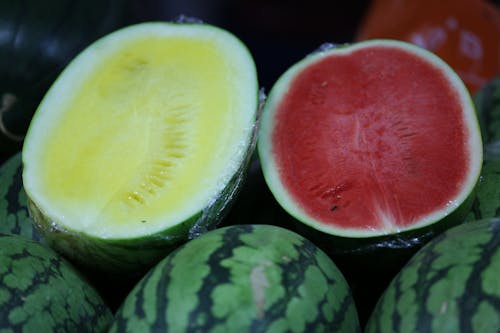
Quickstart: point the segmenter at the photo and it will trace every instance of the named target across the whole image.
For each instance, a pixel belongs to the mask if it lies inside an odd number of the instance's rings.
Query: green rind
[[[500,257],[500,219],[494,218],[471,222],[452,228],[434,239],[418,252],[392,281],[378,302],[366,326],[366,333],[385,332],[438,332],[442,333],[479,332],[498,332],[500,328]]]
[[[332,54],[345,52],[354,49],[372,45],[377,45],[401,48],[406,51],[411,52],[426,59],[431,63],[443,70],[450,79],[450,84],[456,85],[456,90],[462,103],[467,110],[467,118],[471,126],[470,136],[471,154],[470,164],[471,170],[467,179],[467,187],[453,200],[453,204],[442,208],[443,213],[436,216],[429,217],[415,225],[403,227],[402,232],[420,229],[453,215],[455,210],[461,210],[463,205],[467,206],[471,194],[474,190],[475,185],[479,180],[482,158],[482,143],[480,135],[480,127],[474,110],[475,106],[465,86],[457,74],[441,59],[428,51],[411,44],[399,41],[387,39],[380,39],[340,45],[325,44],[316,51],[291,66],[287,71],[282,74],[272,88],[264,106],[257,148],[265,180],[274,197],[284,209],[298,221],[309,227],[326,234],[334,234],[340,237],[361,239],[366,238],[375,239],[379,237],[384,238],[388,231],[367,228],[363,230],[342,228],[328,225],[316,221],[299,207],[279,179],[278,168],[274,162],[270,139],[274,123],[273,116],[282,98],[286,98],[286,93],[290,83],[300,71],[324,57]]]
[[[6,235],[0,234],[0,331],[13,332],[105,332],[112,321],[112,314],[99,295],[87,281],[67,262],[51,250],[36,242],[14,235]]]
[[[281,221],[287,221],[289,228],[309,239],[326,253],[338,266],[351,286],[354,299],[356,303],[361,324],[365,324],[379,297],[392,279],[415,253],[421,249],[425,244],[448,229],[464,222],[466,216],[469,212],[475,196],[472,192],[468,199],[459,208],[439,222],[426,227],[378,237],[356,238],[342,237],[324,233],[308,226],[288,215],[286,211],[276,208],[274,215],[279,216]],[[365,279],[370,275],[370,283]]]
[[[248,136],[246,151],[242,154],[241,159],[234,172],[220,192],[214,195],[208,205],[185,220],[158,232],[142,236],[127,238],[99,238],[82,231],[74,230],[69,227],[60,225],[57,221],[50,219],[36,203],[29,198],[31,194],[27,193],[28,208],[35,222],[37,229],[49,245],[74,263],[91,271],[95,271],[116,277],[130,276],[135,277],[139,276],[171,251],[183,243],[217,227],[227,213],[240,191],[243,180],[245,179],[250,159],[255,149],[260,109],[264,96],[259,90],[256,70],[251,53],[243,43],[233,36],[243,52],[248,56],[248,65],[255,74],[255,106],[252,129]],[[192,20],[164,23],[166,24],[200,26],[227,34],[231,34],[220,28]],[[23,148],[23,161],[27,161],[26,153]],[[33,121],[40,115],[35,113]],[[158,21],[150,24],[163,24]],[[31,134],[29,128],[27,137]]]
[[[286,229],[268,225],[237,225],[218,229],[205,234],[174,251],[145,276],[129,295],[116,315],[110,332],[151,332],[155,331],[170,332],[360,332],[355,308],[348,286],[341,273],[327,256],[308,240]]]
[[[26,194],[23,187],[22,180],[22,170],[21,153],[16,153],[5,162],[0,168],[0,233],[9,234],[16,234],[33,240],[40,241],[41,237],[34,225],[28,211]]]

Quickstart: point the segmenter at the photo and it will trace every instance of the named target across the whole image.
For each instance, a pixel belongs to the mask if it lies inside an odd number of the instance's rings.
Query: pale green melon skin
[[[184,220],[178,222],[174,225],[154,233],[124,238],[102,238],[83,231],[74,229],[48,217],[43,210],[31,197],[28,188],[26,188],[28,207],[38,231],[46,243],[78,266],[90,271],[102,273],[120,279],[125,276],[138,277],[167,254],[183,243],[217,227],[238,195],[247,170],[252,153],[255,149],[259,115],[263,97],[259,90],[255,65],[250,52],[242,42],[226,31],[214,26],[197,22],[165,23],[151,22],[155,25],[161,24],[174,26],[179,25],[190,26],[228,35],[234,39],[246,56],[249,68],[255,75],[253,89],[247,93],[255,96],[252,130],[246,139],[247,147],[236,166],[235,171],[219,193],[214,193],[212,198],[208,205]],[[26,150],[23,148],[23,162],[29,161]],[[40,114],[36,111],[31,124],[35,123]],[[27,132],[26,141],[29,140],[32,124]],[[64,70],[55,83],[64,78]],[[89,48],[103,40],[101,39],[92,44]],[[79,56],[83,56],[84,51]]]
[[[488,218],[460,225],[448,230],[428,243],[414,255],[404,268],[396,275],[380,298],[366,326],[366,333],[427,332],[451,333],[464,332],[498,332],[500,328],[500,283],[498,277],[500,273],[500,220],[496,218]]]
[[[113,318],[111,310],[91,284],[70,264],[54,251],[39,243],[18,235],[0,235],[0,332],[90,332],[106,332]]]
[[[22,180],[22,168],[21,153],[16,153],[3,163],[0,168],[0,202],[0,233],[20,235],[28,239],[38,241],[42,241],[41,237],[34,225],[28,211],[26,194],[23,187]]]
[[[342,274],[326,254],[305,238],[284,228],[263,224],[227,226],[207,233],[177,249],[154,267],[131,291],[116,314],[110,332],[314,332],[336,332],[351,333],[360,332],[358,318],[349,287]]]

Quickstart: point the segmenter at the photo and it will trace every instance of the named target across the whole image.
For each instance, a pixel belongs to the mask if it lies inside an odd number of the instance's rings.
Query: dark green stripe
[[[473,314],[477,313],[479,305],[484,301],[486,301],[495,307],[500,314],[500,297],[497,295],[489,295],[484,292],[482,288],[482,273],[488,266],[492,264],[492,257],[500,251],[500,223],[492,225],[492,230],[489,232],[492,237],[487,243],[478,245],[478,250],[481,255],[481,259],[476,261],[472,267],[472,272],[466,281],[465,287],[466,293],[460,297],[457,301],[459,312],[460,327],[463,332],[473,332],[474,330],[472,326],[471,318]]]
[[[397,311],[393,311],[391,317],[391,323],[393,331],[397,332],[400,331],[401,319],[401,314]],[[402,296],[401,283],[401,279],[396,279],[393,284],[395,293],[394,298],[396,300],[400,299]],[[378,325],[379,327],[379,331],[380,329],[380,321]]]
[[[417,315],[418,321],[416,327],[417,332],[432,332],[432,322],[434,317],[433,313],[429,312],[423,300],[426,300],[430,294],[430,290],[436,282],[446,277],[449,273],[451,266],[449,266],[439,269],[435,268],[434,261],[440,258],[440,253],[434,250],[435,246],[439,242],[435,242],[425,251],[419,257],[420,266],[418,270],[418,278],[415,286],[416,300],[415,302],[422,305],[418,308]],[[432,278],[429,278],[429,272],[433,272]],[[443,238],[441,234],[441,238]]]
[[[304,239],[301,245],[293,245],[299,256],[288,262],[279,262],[278,264],[283,274],[283,285],[286,289],[287,300],[280,299],[269,307],[264,320],[254,319],[251,326],[251,332],[267,332],[272,324],[277,320],[287,317],[288,301],[294,298],[302,298],[298,289],[304,286],[305,274],[309,267],[317,267],[318,264],[316,258],[319,253],[318,248],[308,240]],[[342,304],[339,311],[333,315],[333,321],[328,326],[328,321],[321,310],[322,305],[328,303],[327,295],[325,294],[323,299],[318,304],[318,315],[314,321],[306,323],[305,332],[311,332],[322,331],[324,330],[334,332],[343,325],[348,310],[353,304],[349,294],[342,300]],[[328,277],[324,272],[323,275],[327,281],[328,285],[333,285],[338,282]]]
[[[341,332],[344,325],[347,321],[352,321],[354,316],[356,316],[356,312],[355,305],[350,293],[347,293],[345,297],[342,300],[340,308],[338,312],[333,316],[334,320],[331,326],[328,330],[330,332]],[[324,323],[328,321],[322,316],[318,323],[322,322]],[[319,326],[318,329],[310,330],[306,332],[319,331]],[[353,327],[357,326],[357,323],[350,323]],[[357,331],[361,331],[359,325]],[[353,315],[350,318],[349,315]],[[332,282],[335,283],[340,283],[338,282]]]
[[[434,314],[429,312],[426,306],[425,302],[421,302],[429,297],[431,287],[438,281],[446,277],[450,268],[449,266],[441,269],[435,269],[434,261],[440,257],[439,253],[434,251],[435,245],[439,243],[436,241],[428,246],[428,248],[415,257],[410,261],[409,265],[415,265],[412,261],[416,261],[421,265],[418,269],[418,278],[415,284],[416,288],[415,292],[416,296],[416,303],[420,305],[417,310],[417,318],[419,318],[416,327],[416,332],[431,332],[433,317],[434,319]],[[432,278],[429,278],[429,274],[430,270],[434,273]],[[440,235],[434,239],[442,239],[444,235]],[[403,277],[405,275],[400,275],[399,278]]]
[[[188,326],[189,332],[206,332],[217,325],[223,323],[225,318],[216,318],[210,310],[213,304],[212,293],[214,287],[221,284],[230,283],[230,273],[229,269],[221,265],[222,260],[233,257],[233,250],[240,246],[246,246],[241,240],[240,236],[251,232],[253,228],[251,226],[243,225],[225,229],[222,235],[223,245],[211,254],[207,262],[208,266],[210,267],[210,271],[203,280],[202,285],[197,295],[199,301],[196,308],[189,314],[189,322]],[[203,320],[199,320],[201,316]]]
[[[481,203],[477,195],[474,199],[471,209],[470,215],[471,213],[472,215],[472,217],[468,218],[472,220],[477,220],[482,219],[481,207]]]
[[[161,278],[156,286],[156,310],[157,316],[151,327],[151,331],[162,332],[168,332],[168,324],[167,312],[168,304],[169,300],[167,296],[167,288],[170,282],[170,278],[172,269],[173,268],[172,261],[175,256],[178,252],[178,250],[168,257],[166,264],[161,265],[162,270],[161,274]],[[145,289],[141,292],[144,293]]]
[[[31,218],[27,207],[26,194],[23,187],[22,180],[22,169],[21,154],[17,153],[4,163],[0,170],[0,232],[18,235],[37,241],[42,240],[41,236],[36,229]]]
[[[101,330],[108,325],[111,318],[111,313],[97,293],[63,259],[39,244],[17,236],[1,236],[0,241],[0,263],[2,267],[0,277],[0,289],[4,293],[8,293],[10,298],[0,305],[0,328],[5,327],[11,328],[15,331],[33,331],[31,330],[58,332],[83,331],[92,332]],[[41,327],[32,327],[39,324]],[[16,318],[15,314],[22,316]]]
[[[22,167],[19,154],[10,162],[13,163],[18,164],[12,177],[12,181],[9,186],[6,194],[7,204],[7,214],[17,215],[19,210],[23,209],[27,212],[26,204],[23,205],[20,201],[19,194],[23,190],[22,177]],[[17,223],[17,227],[19,228],[19,223]]]

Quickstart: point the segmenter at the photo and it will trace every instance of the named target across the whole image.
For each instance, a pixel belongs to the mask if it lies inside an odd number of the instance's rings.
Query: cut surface
[[[481,143],[474,114],[467,92],[447,68],[434,59],[395,43],[378,41],[335,50],[312,60],[287,73],[277,86],[263,123],[263,144],[258,145],[263,157],[266,177],[279,200],[286,208],[301,219],[325,229],[357,234],[371,233],[382,234],[408,229],[438,219],[457,207],[467,196],[477,179],[481,158]]]
[[[123,29],[99,41],[76,59],[61,76],[42,103],[30,128],[23,152],[25,187],[32,200],[51,218],[71,228],[106,237],[123,237],[151,233],[187,219],[201,210],[222,190],[239,166],[249,142],[255,116],[257,85],[252,61],[246,50],[233,36],[213,27],[149,23]]]

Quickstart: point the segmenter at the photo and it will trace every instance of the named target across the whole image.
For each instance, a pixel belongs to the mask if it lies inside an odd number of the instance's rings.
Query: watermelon
[[[371,293],[373,303],[389,281],[418,248],[447,228],[463,222],[471,207],[482,164],[482,140],[472,100],[464,84],[453,70],[434,54],[406,42],[387,40],[370,40],[347,45],[326,45],[295,64],[282,74],[270,91],[262,113],[258,142],[258,152],[265,180],[274,197],[289,216],[289,224],[328,253],[352,283],[355,295],[365,304]],[[368,287],[362,277],[368,275],[374,278]]]
[[[472,209],[467,218],[468,221],[492,217],[500,217],[500,114],[500,75],[490,81],[480,89],[473,97],[484,143],[484,158],[480,180],[477,187],[476,194]]]
[[[110,332],[356,332],[360,331],[356,310],[347,284],[341,273],[327,255],[305,238],[287,229],[269,225],[234,225],[211,231],[187,243],[171,253],[148,273],[132,291],[116,314]]]
[[[484,151],[484,158],[480,180],[476,189],[476,196],[471,210],[466,219],[467,221],[471,221],[494,217],[500,217],[500,141],[495,144],[491,143],[485,146]]]
[[[259,99],[259,92],[255,64],[247,48],[236,36],[220,28],[203,23],[145,22],[120,29],[93,43],[69,64],[43,99],[31,122],[23,147],[23,180],[30,212],[48,244],[78,265],[120,276],[124,273],[144,271],[182,243],[216,227],[237,195],[255,145]]]
[[[441,60],[427,51],[403,42],[376,40],[332,49],[309,56],[285,72],[272,89],[263,112],[259,142],[259,154],[265,178],[276,198],[291,214],[304,223],[324,233],[353,238],[375,237],[407,231],[428,226],[450,215],[468,199],[479,177],[482,159],[482,143],[473,104],[467,91],[457,75]]]
[[[481,129],[482,136],[484,143],[492,143],[500,141],[500,75],[498,75],[481,88],[474,94],[473,98],[476,108]]]
[[[4,198],[0,202],[0,233],[9,234],[17,234],[33,240],[40,241],[41,237],[34,225],[28,211],[26,195],[22,183],[22,170],[21,153],[16,153],[0,167],[0,198]]]
[[[366,326],[366,333],[385,332],[437,332],[441,333],[478,332],[500,332],[500,250],[500,218],[490,218],[455,226],[426,244],[407,264],[394,279],[380,299]]]
[[[10,235],[0,234],[0,332],[37,332],[41,333],[58,332],[106,332],[113,318],[110,310],[96,291],[69,263],[53,251],[39,243],[17,235]]]

